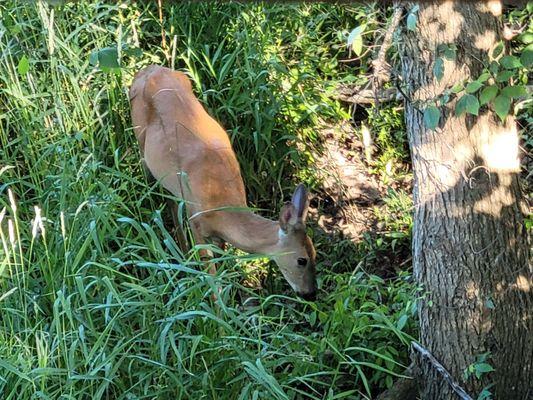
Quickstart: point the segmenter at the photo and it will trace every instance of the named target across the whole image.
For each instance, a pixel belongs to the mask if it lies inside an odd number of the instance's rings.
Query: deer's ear
[[[279,221],[281,229],[286,232],[288,231],[289,225],[293,225],[296,221],[297,217],[297,213],[295,207],[291,202],[286,202],[282,207],[280,212]]]
[[[296,217],[299,222],[305,222],[309,205],[308,192],[306,188],[303,184],[299,184],[296,188],[293,194],[292,199],[292,205],[294,206],[296,213]]]

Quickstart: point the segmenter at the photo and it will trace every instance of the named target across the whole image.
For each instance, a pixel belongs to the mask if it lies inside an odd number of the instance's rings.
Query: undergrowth
[[[206,273],[195,248],[183,255],[170,233],[163,199],[171,197],[157,185],[149,183],[143,173],[130,121],[127,89],[136,70],[155,62],[187,71],[201,100],[228,131],[236,149],[251,204],[264,209],[263,214],[275,218],[284,194],[288,197],[298,175],[312,177],[312,158],[294,144],[320,141],[319,121],[347,118],[347,111],[327,94],[334,82],[354,80],[366,64],[343,66],[337,60],[344,55],[345,32],[376,11],[373,6],[302,4],[179,3],[164,7],[164,42],[156,2],[72,2],[54,7],[46,3],[9,1],[0,4],[0,240],[0,396],[4,399],[349,399],[372,398],[402,373],[408,361],[408,345],[414,335],[417,291],[408,272],[400,271],[393,280],[366,273],[360,261],[381,245],[372,239],[355,253],[346,241],[316,240],[320,293],[317,302],[304,302],[287,291],[279,273],[257,258],[213,249],[220,269],[216,277]],[[394,247],[394,232],[404,232],[397,240],[409,240],[410,206],[401,192],[385,202],[391,213],[382,217],[387,233],[386,245]],[[380,121],[381,170],[389,161],[405,157],[403,141],[386,138],[387,125],[397,130],[401,114],[393,113]],[[242,284],[243,271],[261,268],[268,277],[262,288],[251,289]],[[104,71],[94,61],[117,53],[120,68]],[[216,302],[210,296],[220,288]]]

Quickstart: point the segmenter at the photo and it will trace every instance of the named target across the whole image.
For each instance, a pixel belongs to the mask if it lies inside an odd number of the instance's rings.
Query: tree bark
[[[426,129],[420,109],[459,81],[476,79],[489,61],[489,55],[502,36],[496,1],[474,2],[420,2],[416,30],[404,32],[402,44],[402,72],[407,97],[405,115],[414,169],[414,188],[413,267],[416,278],[428,292],[419,307],[420,341],[474,399],[487,386],[495,399],[525,399],[533,397],[533,345],[532,334],[533,286],[528,233],[524,224],[525,208],[519,182],[518,132],[512,116],[502,124],[490,109],[483,107],[477,117],[472,115],[456,117],[454,111],[456,100],[439,107],[442,115],[438,128],[434,131]],[[455,399],[452,389],[431,365],[413,354],[417,362],[417,373],[422,399]],[[444,62],[444,75],[439,82],[433,75],[437,45],[453,43],[457,46],[456,60]],[[488,351],[487,361],[496,371],[465,378],[464,371]]]

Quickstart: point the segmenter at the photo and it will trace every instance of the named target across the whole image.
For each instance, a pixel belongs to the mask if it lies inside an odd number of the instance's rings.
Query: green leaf
[[[427,129],[433,130],[437,127],[440,119],[441,113],[439,109],[435,106],[431,106],[427,107],[424,111],[423,116],[423,120],[425,125]]]
[[[445,50],[444,55],[444,57],[447,59],[451,61],[454,61],[456,58],[456,50],[453,48],[449,47]]]
[[[386,388],[390,388],[392,387],[394,382],[392,377],[391,375],[387,375],[385,378],[385,380]]]
[[[405,314],[401,316],[397,322],[396,326],[398,330],[400,330],[401,331],[406,324],[406,323],[408,319],[408,315],[405,315]]]
[[[497,58],[502,52],[504,48],[503,44],[504,43],[500,41],[494,49],[492,53],[492,58]]]
[[[359,56],[362,54],[363,48],[363,40],[362,36],[358,36],[353,42],[352,47],[353,50],[356,55]]]
[[[448,104],[449,98],[449,94],[445,92],[441,97],[439,100],[439,104],[442,106],[444,106],[447,102]]]
[[[525,96],[527,95],[527,91],[526,87],[521,85],[516,85],[518,86],[508,86],[503,88],[501,92],[502,95],[512,98],[516,98],[520,97]]]
[[[120,68],[120,65],[118,61],[118,52],[116,47],[107,47],[94,52],[90,54],[89,62],[93,65],[98,65],[98,67],[105,71],[110,71],[108,70]]]
[[[481,83],[477,81],[473,81],[468,84],[466,88],[466,93],[474,93],[478,90],[483,86],[482,83]]]
[[[436,54],[440,56],[441,55],[449,48],[448,44],[444,43],[440,43],[442,44],[437,45],[437,49]]]
[[[499,67],[500,67],[499,63],[495,61],[491,61],[490,65],[489,66],[489,71],[494,75],[496,75],[499,71]]]
[[[437,80],[438,81],[440,81],[442,78],[444,74],[444,60],[440,57],[436,59],[433,68],[433,73]]]
[[[522,65],[520,61],[517,57],[513,56],[504,56],[500,61],[500,63],[504,68],[509,69],[513,69],[520,68]]]
[[[314,311],[310,314],[309,318],[309,322],[311,326],[314,326],[316,323],[317,317],[317,313],[318,312]]]
[[[490,391],[486,388],[484,388],[480,393],[477,398],[477,400],[486,400],[491,399],[492,395]]]
[[[17,70],[20,75],[24,75],[28,72],[30,67],[28,58],[24,55],[23,55],[21,59],[19,61],[17,68]]]
[[[498,91],[498,86],[496,85],[492,85],[484,88],[481,92],[479,96],[480,105],[484,105],[488,103],[497,95]]]
[[[498,82],[505,82],[509,80],[509,78],[513,76],[514,72],[512,71],[502,71],[497,75],[496,80]]]
[[[519,40],[523,43],[525,44],[529,44],[533,42],[533,32],[525,32],[519,36]]]
[[[143,51],[142,49],[137,47],[132,47],[134,48],[128,48],[124,50],[123,49],[123,54],[134,58],[138,58],[142,57],[143,53]]]
[[[521,64],[525,67],[528,68],[532,66],[533,64],[533,43],[527,46],[522,52],[520,59]]]
[[[99,65],[100,67],[109,68],[120,68],[118,60],[118,52],[116,48],[112,47],[101,49],[98,54]]]
[[[508,114],[510,109],[511,101],[509,97],[502,95],[500,95],[495,98],[494,103],[494,109],[496,113],[500,118],[503,122],[505,119]]]
[[[456,94],[462,91],[464,87],[463,83],[461,82],[460,82],[456,84],[451,88],[451,92],[455,94]]]
[[[478,116],[479,107],[479,103],[478,99],[474,96],[470,94],[465,94],[460,98],[456,104],[455,109],[455,113],[458,117],[465,113],[465,112],[474,115]]]
[[[491,76],[489,72],[485,72],[481,74],[477,79],[478,82],[483,83],[488,80],[488,79]]]
[[[494,371],[494,369],[490,364],[484,363],[477,363],[474,365],[475,371],[481,374],[484,373],[486,373]]]
[[[90,65],[97,66],[98,64],[98,52],[96,51],[92,51],[90,55],[89,60]]]
[[[362,36],[366,28],[366,24],[362,24],[351,31],[348,37],[347,41],[347,45],[352,48],[352,49],[357,56],[359,56],[362,54],[363,44],[363,38]]]
[[[415,13],[413,12],[412,12],[408,14],[407,19],[407,29],[411,31],[415,31],[417,22],[417,17]]]

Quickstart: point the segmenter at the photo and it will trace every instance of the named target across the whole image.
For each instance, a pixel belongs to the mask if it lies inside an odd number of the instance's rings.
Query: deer
[[[129,92],[133,130],[140,148],[142,163],[149,173],[168,191],[186,204],[188,222],[195,244],[213,243],[222,247],[227,243],[248,253],[266,255],[275,261],[285,279],[298,296],[306,300],[315,300],[317,289],[315,266],[316,253],[312,242],[306,232],[306,219],[309,205],[308,192],[303,184],[299,184],[294,190],[291,201],[284,204],[280,211],[278,221],[267,219],[251,211],[247,204],[245,188],[237,158],[227,133],[219,123],[209,115],[194,93],[191,81],[185,73],[153,64],[136,73]],[[210,273],[216,273],[216,267],[210,267]]]

